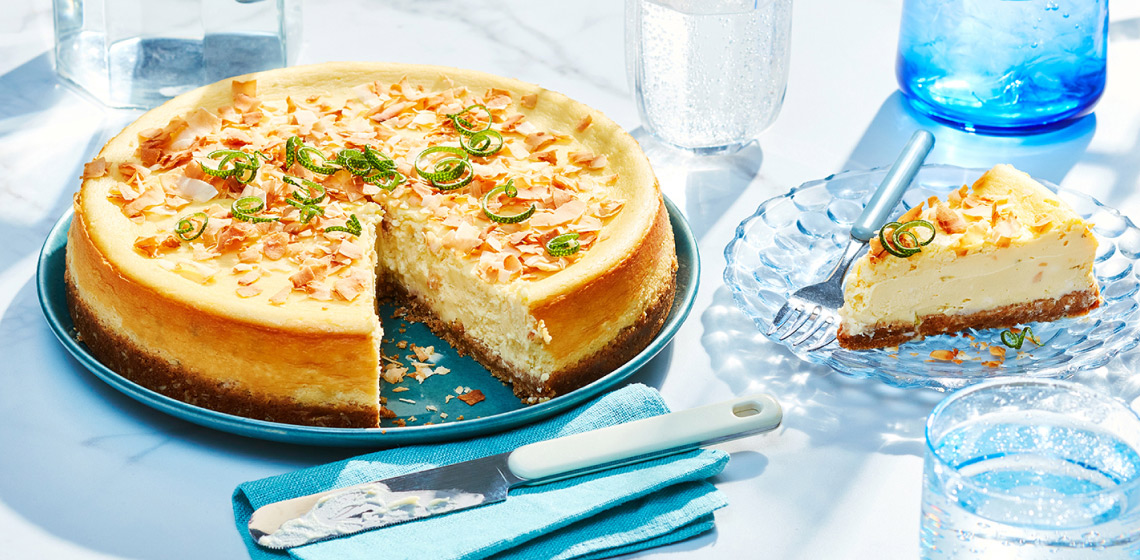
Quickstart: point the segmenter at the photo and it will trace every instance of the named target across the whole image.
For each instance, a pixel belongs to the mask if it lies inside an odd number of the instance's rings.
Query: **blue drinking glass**
[[[970,131],[987,134],[1028,134],[1060,128],[1091,112],[1104,89],[1108,18],[1108,0],[905,0],[900,28],[896,73],[902,92],[913,107],[936,120]]]

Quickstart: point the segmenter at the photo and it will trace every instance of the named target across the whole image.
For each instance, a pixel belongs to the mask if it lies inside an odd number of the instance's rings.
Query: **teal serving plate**
[[[385,420],[380,428],[333,428],[295,425],[244,418],[191,405],[150,390],[126,379],[97,360],[77,338],[66,302],[64,276],[67,233],[73,219],[70,209],[54,226],[44,244],[38,263],[37,284],[40,303],[51,329],[67,351],[89,371],[115,389],[145,405],[178,418],[215,430],[271,441],[318,446],[365,446],[382,447],[470,438],[513,428],[557,414],[618,386],[667,346],[690,312],[698,289],[699,257],[695,237],[675,204],[665,199],[675,237],[678,261],[676,299],[662,329],[647,347],[629,361],[593,383],[547,401],[531,405],[522,404],[512,391],[471,358],[459,356],[446,342],[432,334],[424,325],[393,318],[393,308],[382,306],[379,312],[386,332],[384,348],[385,355],[405,357],[412,351],[396,347],[396,340],[404,340],[422,347],[432,346],[441,356],[435,364],[452,370],[448,374],[429,377],[421,383],[409,376],[400,384],[382,384],[382,395],[397,418]],[[487,399],[473,406],[455,398],[457,387],[481,391]]]

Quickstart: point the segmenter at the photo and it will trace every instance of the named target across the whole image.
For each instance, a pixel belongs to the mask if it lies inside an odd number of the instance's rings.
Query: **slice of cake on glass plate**
[[[847,275],[838,340],[841,347],[856,350],[894,346],[926,336],[956,332],[968,329],[1004,328],[1023,323],[1083,315],[1099,306],[1102,298],[1092,268],[1098,245],[1087,223],[1053,193],[1026,174],[1008,165],[996,165],[973,184],[952,192],[945,201],[932,196],[883,228]]]

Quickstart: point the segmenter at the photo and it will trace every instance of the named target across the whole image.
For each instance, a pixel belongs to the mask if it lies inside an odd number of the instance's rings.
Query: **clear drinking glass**
[[[927,422],[921,540],[923,559],[1000,558],[1036,559],[1133,558],[1140,556],[1140,417],[1120,401],[1072,382],[1021,379],[989,381],[955,393],[935,408]]]
[[[1104,90],[1108,19],[1108,0],[905,0],[900,28],[896,72],[900,88],[913,107],[937,120],[971,131],[992,134],[1019,134],[1050,130],[1064,126],[1090,112]]]
[[[626,0],[626,54],[627,70],[643,124],[648,131],[666,143],[700,153],[715,153],[735,151],[753,140],[774,121],[782,105],[788,74],[792,0]]]
[[[300,0],[54,0],[56,70],[60,76],[78,86],[109,106],[148,108],[195,87],[240,74],[286,66],[295,60],[300,41]]]

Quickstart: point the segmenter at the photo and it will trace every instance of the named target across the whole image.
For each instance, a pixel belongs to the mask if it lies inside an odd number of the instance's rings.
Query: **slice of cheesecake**
[[[1085,314],[1100,305],[1100,293],[1092,268],[1098,244],[1087,223],[1053,193],[1026,174],[1008,165],[997,165],[972,184],[951,193],[946,201],[933,198],[912,208],[870,244],[869,251],[858,260],[847,277],[838,340],[841,347],[855,350],[894,346],[910,340],[968,329],[1004,328],[1027,322],[1046,321]]]

